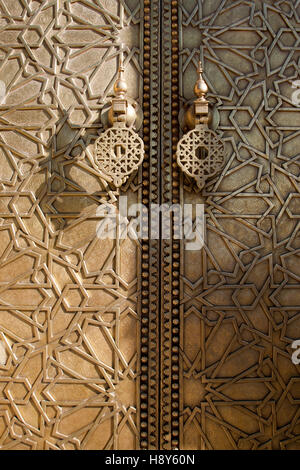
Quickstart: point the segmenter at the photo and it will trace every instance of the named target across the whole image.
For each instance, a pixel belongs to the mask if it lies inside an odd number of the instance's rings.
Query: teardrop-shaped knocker
[[[110,105],[106,108],[102,114],[102,120],[109,128],[101,134],[95,143],[95,156],[94,160],[101,172],[106,178],[110,182],[117,188],[124,184],[130,175],[137,170],[144,158],[144,144],[142,140],[134,129],[137,124],[137,120],[141,121],[140,116],[137,114],[141,112],[137,104],[126,96],[127,92],[127,85],[124,79],[124,73],[123,60],[121,59],[118,78],[114,86],[114,90],[115,96],[112,100]]]
[[[195,179],[199,189],[203,189],[206,181],[218,173],[223,167],[225,163],[225,147],[224,143],[213,130],[208,128],[209,114],[209,104],[205,97],[208,88],[202,76],[203,71],[200,61],[198,70],[199,78],[195,86],[195,93],[197,97],[192,106],[187,112],[189,121],[193,123],[194,128],[182,137],[177,146],[177,162],[184,173]]]

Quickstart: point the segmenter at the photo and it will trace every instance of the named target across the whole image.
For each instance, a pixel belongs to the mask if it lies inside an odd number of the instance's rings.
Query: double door
[[[298,1],[152,0],[61,0],[33,2],[3,0],[0,4],[2,16],[0,82],[1,221],[0,230],[0,445],[1,449],[298,449],[300,444],[299,402],[300,398],[299,364],[293,358],[293,346],[300,337],[299,254],[299,129],[298,77],[300,12]],[[143,120],[139,134],[144,143],[145,156],[141,167],[118,189],[101,177],[95,162],[95,142],[103,132],[103,110],[113,91],[122,57],[129,94],[141,107]],[[227,148],[224,169],[208,180],[201,191],[193,179],[184,175],[177,163],[177,145],[184,132],[182,121],[185,105],[193,99],[199,59],[203,65],[213,125]],[[203,246],[190,250],[184,237],[162,237],[163,220],[150,218],[153,207],[170,207],[173,221],[185,205],[204,207]],[[130,223],[130,208],[140,203],[148,228],[148,237],[99,236],[99,224],[104,220],[100,207],[118,206],[121,197],[126,199]]]

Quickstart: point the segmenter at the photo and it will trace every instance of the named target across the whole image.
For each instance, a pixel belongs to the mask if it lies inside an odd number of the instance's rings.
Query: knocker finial
[[[199,63],[197,71],[199,76],[194,88],[195,95],[197,96],[198,100],[202,101],[206,101],[206,100],[205,96],[208,91],[208,87],[202,75],[203,74],[203,70],[202,63],[200,60]]]
[[[114,92],[116,97],[119,98],[125,98],[128,90],[128,88],[124,75],[125,70],[124,66],[123,47],[123,43],[121,46],[120,57],[119,62],[118,77],[114,85]]]
[[[128,88],[127,83],[124,76],[125,72],[124,60],[123,51],[123,43],[121,46],[119,60],[118,75],[114,85],[114,97],[111,103],[111,107],[108,113],[109,126],[122,127],[126,127],[130,128],[134,127],[137,118],[137,114],[135,108],[128,98],[127,94]]]
[[[197,126],[201,124],[208,125],[209,116],[209,103],[206,98],[206,94],[208,91],[208,87],[203,77],[203,69],[201,61],[199,61],[198,70],[197,68],[198,75],[198,79],[195,85],[194,90],[195,94],[197,97],[194,104],[194,109],[195,125]]]

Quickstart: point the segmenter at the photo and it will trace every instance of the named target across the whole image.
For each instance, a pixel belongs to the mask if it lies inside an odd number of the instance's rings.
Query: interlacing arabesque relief
[[[122,42],[129,96],[137,100],[141,98],[142,80],[140,45],[142,3],[136,0],[67,0],[41,1],[1,0],[0,53],[1,106],[0,111],[1,182],[0,267],[0,449],[133,449],[139,447],[138,411],[139,339],[139,320],[137,312],[139,248],[135,241],[126,239],[99,240],[95,234],[101,217],[97,212],[100,203],[115,203],[119,192],[100,176],[94,158],[94,143],[103,130],[100,119],[100,111],[111,93],[117,76]],[[132,202],[138,202],[140,191],[139,178],[133,174],[122,189]]]
[[[236,1],[214,0],[210,1],[180,0],[179,5],[181,93],[184,102],[192,98],[198,60],[202,60],[209,89],[208,99],[217,104],[221,119],[218,132],[226,142],[227,162],[223,172],[206,185],[201,197],[196,185],[190,192],[190,182],[185,179],[181,197],[184,202],[204,202],[206,206],[206,246],[200,253],[185,252],[182,258],[181,351],[181,449],[300,449],[300,368],[292,362],[292,341],[300,338],[299,181],[300,110],[292,100],[293,82],[299,78],[300,22],[300,1]]]

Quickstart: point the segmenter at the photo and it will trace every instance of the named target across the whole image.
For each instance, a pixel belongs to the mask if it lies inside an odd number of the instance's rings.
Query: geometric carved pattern
[[[127,45],[123,48],[130,94],[138,100],[142,81],[139,37],[141,5],[139,1],[36,1],[0,0],[1,25],[0,78],[5,84],[6,95],[0,106],[0,337],[0,449],[134,449],[139,447],[138,413],[139,337],[139,318],[137,308],[139,277],[137,270],[139,248],[133,240],[99,240],[96,234],[101,217],[96,213],[100,203],[116,203],[116,192],[99,175],[99,171],[93,161],[94,143],[101,131],[100,111],[115,83],[122,41]],[[134,202],[138,202],[137,179],[129,180],[124,190]]]
[[[180,0],[179,5],[181,20],[179,26],[182,40],[180,46],[181,94],[187,102],[191,97],[199,56],[199,42],[201,36],[201,57],[210,91],[210,99],[218,106],[221,122],[218,130],[226,144],[226,151],[229,157],[223,172],[208,183],[203,194],[206,207],[205,246],[201,252],[185,252],[181,278],[183,293],[181,317],[182,339],[182,366],[181,449],[300,449],[300,368],[292,363],[292,341],[300,338],[299,203],[300,160],[299,153],[299,109],[292,101],[292,81],[299,79],[300,23],[299,1],[226,1],[201,2]],[[203,202],[197,194],[192,194],[186,183],[183,200]]]
[[[143,150],[144,146],[142,139],[131,129],[121,128],[110,128],[103,133],[96,141],[95,157],[96,163],[104,173],[113,179],[113,182],[116,187],[122,186],[122,182],[125,182],[128,176],[138,168],[142,161],[144,154]]]
[[[213,131],[203,126],[199,126],[195,129],[190,131],[185,135],[183,137],[178,144],[177,159],[179,165],[185,173],[192,177],[197,181],[197,185],[199,189],[203,188],[206,180],[214,176],[221,169],[225,162],[224,159],[225,146]]]

